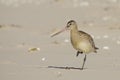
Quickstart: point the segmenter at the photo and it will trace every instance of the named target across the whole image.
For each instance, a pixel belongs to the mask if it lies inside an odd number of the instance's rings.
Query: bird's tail
[[[96,47],[95,47],[96,50],[100,48]]]

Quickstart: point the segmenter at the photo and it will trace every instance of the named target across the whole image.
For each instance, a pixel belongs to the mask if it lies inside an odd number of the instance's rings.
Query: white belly
[[[77,45],[78,49],[82,51],[84,53],[89,53],[93,51],[93,49],[91,45],[89,45],[91,44],[86,42],[82,42]]]

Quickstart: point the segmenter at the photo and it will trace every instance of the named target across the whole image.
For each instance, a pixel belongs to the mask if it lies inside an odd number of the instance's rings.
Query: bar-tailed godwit
[[[79,31],[77,25],[77,24],[74,20],[70,20],[67,24],[67,26],[63,29],[56,33],[51,36],[52,37],[64,31],[69,29],[70,31],[70,37],[73,48],[77,50],[77,52],[76,56],[80,55],[78,54],[83,54],[84,52],[85,56],[83,62],[82,68],[79,68],[83,70],[86,60],[86,55],[89,53],[93,52],[97,53],[97,51],[95,51],[99,48],[96,47],[92,37],[87,33],[83,31]]]

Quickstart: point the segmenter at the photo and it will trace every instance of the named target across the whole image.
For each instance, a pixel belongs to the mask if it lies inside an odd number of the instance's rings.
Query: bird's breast
[[[84,53],[88,53],[93,51],[93,49],[89,41],[88,40],[77,37],[76,38],[75,36],[71,38],[71,42],[73,46],[76,50],[81,51]]]
[[[79,42],[77,45],[77,49],[78,49],[85,53],[88,53],[92,51],[92,46],[91,48],[90,42],[89,44],[86,40],[86,43],[84,40],[83,42]]]

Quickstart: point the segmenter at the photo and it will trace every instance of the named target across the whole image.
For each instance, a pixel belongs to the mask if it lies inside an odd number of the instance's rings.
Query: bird
[[[82,68],[79,68],[83,70],[84,69],[85,61],[86,63],[87,54],[92,53],[92,52],[97,53],[97,49],[98,49],[95,45],[94,41],[90,34],[87,33],[83,31],[79,30],[78,31],[78,26],[75,20],[70,20],[69,22],[68,20],[67,26],[63,29],[52,35],[50,36],[52,37],[66,30],[70,30],[70,37],[71,43],[74,49],[77,50],[76,56],[77,58],[79,54],[85,54],[82,66]]]

